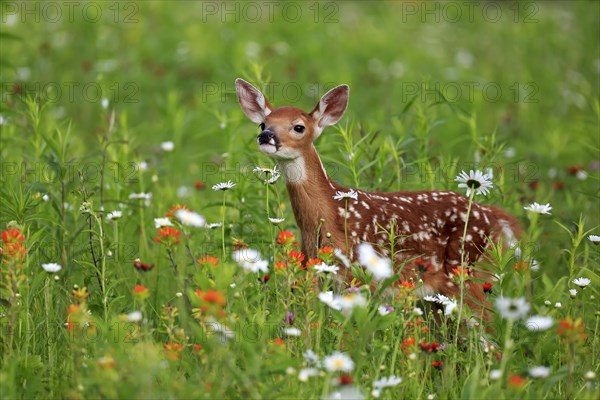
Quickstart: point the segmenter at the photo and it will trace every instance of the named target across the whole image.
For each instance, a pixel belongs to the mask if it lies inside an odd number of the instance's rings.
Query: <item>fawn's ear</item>
[[[243,111],[250,120],[258,124],[263,123],[265,119],[272,111],[272,106],[263,94],[251,84],[242,79],[238,78],[235,82],[237,97]]]
[[[336,123],[341,119],[347,107],[349,95],[349,86],[344,84],[336,87],[324,94],[315,108],[310,114],[317,123],[319,128],[321,129]]]

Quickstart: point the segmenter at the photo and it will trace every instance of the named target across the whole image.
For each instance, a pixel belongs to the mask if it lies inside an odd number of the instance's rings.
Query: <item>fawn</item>
[[[469,199],[457,193],[449,191],[371,192],[355,189],[356,199],[349,199],[347,203],[333,199],[337,192],[347,192],[351,189],[338,185],[327,174],[313,144],[325,128],[338,122],[344,114],[349,98],[349,86],[339,85],[326,93],[310,113],[290,106],[274,108],[263,94],[248,82],[238,78],[235,83],[238,100],[243,111],[250,120],[259,125],[261,131],[257,139],[261,151],[276,160],[282,170],[296,221],[301,231],[302,251],[309,257],[315,257],[320,246],[330,244],[342,250],[354,262],[357,258],[356,246],[364,242],[371,243],[385,256],[390,257],[389,230],[394,222],[396,233],[396,247],[403,251],[393,254],[395,271],[401,270],[401,280],[422,280],[421,296],[439,294],[458,298],[460,288],[453,278],[453,269],[474,265],[484,260],[489,241],[497,243],[501,240],[506,245],[515,241],[520,229],[515,219],[498,208],[473,203],[471,209],[465,237],[464,252],[461,259],[462,242]],[[465,303],[486,320],[487,314],[482,307],[486,303],[482,282],[491,280],[491,275],[475,268],[464,287]]]

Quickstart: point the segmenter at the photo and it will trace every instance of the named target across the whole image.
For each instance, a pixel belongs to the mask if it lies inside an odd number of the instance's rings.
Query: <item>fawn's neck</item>
[[[303,251],[310,257],[314,257],[319,246],[319,237],[327,232],[331,232],[336,226],[336,210],[333,198],[336,190],[344,190],[341,186],[332,181],[327,174],[313,145],[302,156],[292,160],[280,162],[280,166],[284,175],[289,196],[296,221],[301,231]]]

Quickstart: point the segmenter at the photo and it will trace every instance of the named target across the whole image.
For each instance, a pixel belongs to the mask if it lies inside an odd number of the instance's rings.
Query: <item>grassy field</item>
[[[0,107],[1,159],[0,398],[65,398],[306,398],[463,399],[539,398],[597,399],[600,395],[599,283],[600,236],[600,47],[599,2],[329,2],[69,2],[1,2]],[[469,323],[470,310],[450,309],[442,324],[435,324],[435,307],[415,296],[420,282],[400,282],[398,275],[369,287],[372,277],[359,264],[352,267],[356,281],[340,286],[333,276],[302,268],[297,242],[300,238],[282,178],[269,185],[253,169],[275,165],[256,148],[257,127],[244,116],[235,98],[234,80],[239,76],[260,87],[275,106],[293,105],[310,111],[324,92],[341,83],[350,84],[350,104],[340,124],[326,129],[315,144],[331,177],[342,185],[369,190],[460,190],[454,179],[462,170],[492,171],[492,193],[475,197],[478,202],[501,206],[523,223],[521,254],[496,252],[492,269],[499,278],[488,295],[494,317],[490,327]],[[232,252],[245,246],[260,252],[268,271],[250,272],[232,258]],[[357,300],[353,309],[335,310],[322,300],[329,289]],[[204,226],[183,225],[173,211],[182,205],[204,217]],[[525,211],[531,203],[551,204],[550,215]],[[319,262],[342,265],[327,249],[322,250]],[[510,315],[502,306],[502,299],[519,299]],[[213,185],[230,181],[236,185],[227,191],[212,190]],[[387,286],[395,286],[392,296],[380,296]],[[286,219],[275,226],[266,216]]]

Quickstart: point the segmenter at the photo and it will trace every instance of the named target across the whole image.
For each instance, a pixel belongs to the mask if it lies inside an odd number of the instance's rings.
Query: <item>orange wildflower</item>
[[[181,210],[190,210],[183,204],[174,204],[165,215],[165,217],[174,217],[176,211]]]
[[[202,266],[206,266],[211,265],[214,267],[216,267],[219,261],[219,258],[213,257],[209,255],[207,255],[202,257],[198,260],[196,261]]]
[[[168,246],[176,245],[180,242],[179,239],[181,232],[174,228],[170,227],[165,227],[158,229],[158,236],[154,239],[156,242],[164,244]]]

